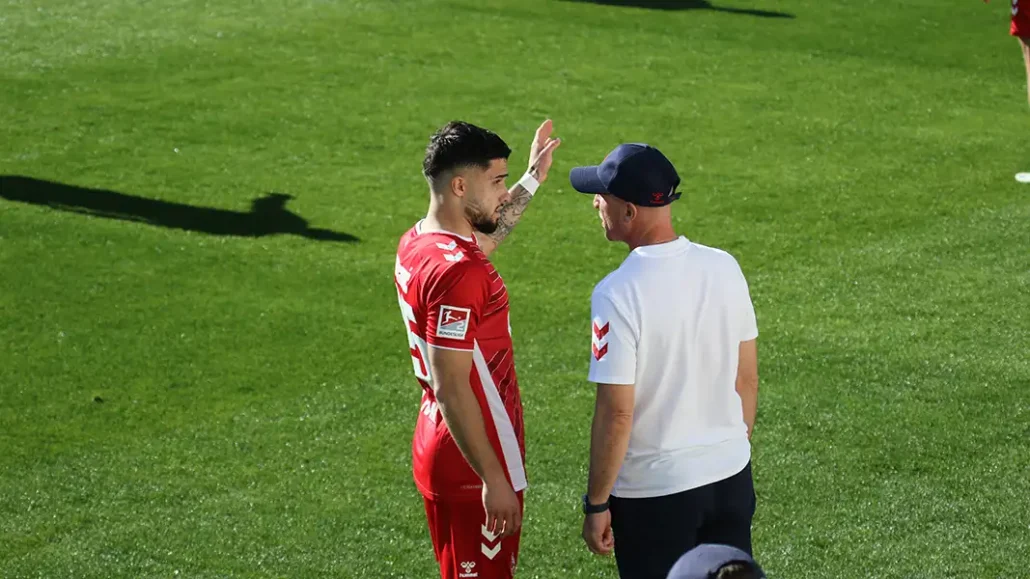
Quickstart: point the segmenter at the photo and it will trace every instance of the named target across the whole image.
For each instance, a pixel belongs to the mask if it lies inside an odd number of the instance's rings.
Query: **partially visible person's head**
[[[661,224],[671,224],[671,212],[668,205],[680,197],[676,190],[681,181],[671,162],[656,148],[643,144],[621,144],[610,152],[600,165],[574,168],[570,174],[570,182],[577,191],[594,195],[593,205],[598,212],[607,239],[611,241],[631,241],[641,233]]]
[[[429,183],[433,195],[439,196],[443,203],[459,203],[467,220],[477,230],[484,233],[492,233],[497,227],[498,209],[509,197],[505,181],[508,174],[507,163],[511,150],[503,140],[493,132],[462,121],[452,121],[433,134],[426,149],[423,164],[423,174]]]
[[[676,563],[669,573],[666,579],[765,579],[765,575],[760,567],[749,554],[737,548],[725,545],[707,544],[702,544],[684,554]]]

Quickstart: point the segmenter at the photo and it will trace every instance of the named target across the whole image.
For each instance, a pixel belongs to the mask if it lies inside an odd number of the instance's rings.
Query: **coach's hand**
[[[482,495],[484,508],[486,513],[486,527],[489,532],[504,537],[512,535],[518,531],[521,526],[522,512],[516,493],[505,478],[492,483],[484,482]]]
[[[561,144],[561,140],[557,138],[551,138],[553,131],[553,123],[549,118],[537,129],[531,149],[528,172],[535,177],[539,183],[543,183],[546,179],[553,160],[553,151]]]
[[[611,514],[609,510],[599,513],[586,515],[584,520],[583,531],[583,538],[591,552],[598,555],[607,555],[614,549],[614,537],[611,525]]]

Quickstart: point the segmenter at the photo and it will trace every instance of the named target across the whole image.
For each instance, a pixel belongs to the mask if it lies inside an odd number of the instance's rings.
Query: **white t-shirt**
[[[629,447],[612,494],[622,498],[643,498],[670,495],[722,480],[740,472],[750,460],[751,451],[740,398],[735,389],[740,342],[757,338],[757,323],[746,280],[736,260],[726,252],[691,242],[682,236],[672,242],[635,248],[619,268],[596,285],[592,297],[592,354],[588,380],[598,383],[635,385],[635,410]]]

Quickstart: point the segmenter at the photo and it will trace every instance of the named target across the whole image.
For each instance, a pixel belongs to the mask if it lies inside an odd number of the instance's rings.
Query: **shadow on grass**
[[[702,9],[735,14],[769,18],[781,18],[792,19],[796,17],[792,14],[774,11],[716,6],[705,0],[563,0],[571,2],[589,3],[610,6],[620,6],[673,11]]]
[[[286,204],[293,196],[279,193],[271,193],[253,200],[249,213],[156,200],[100,189],[93,189],[57,183],[21,176],[0,176],[0,197],[12,201],[47,206],[55,209],[114,219],[139,222],[157,226],[224,236],[257,237],[280,234],[292,234],[319,241],[358,242],[359,238],[346,233],[309,227],[307,220],[286,209]]]

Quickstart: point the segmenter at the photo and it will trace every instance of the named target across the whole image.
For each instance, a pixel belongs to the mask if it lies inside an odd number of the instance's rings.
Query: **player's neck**
[[[452,208],[447,207],[431,198],[429,209],[421,227],[422,232],[444,231],[460,235],[469,238],[473,238],[474,230],[460,209],[456,211]]]

